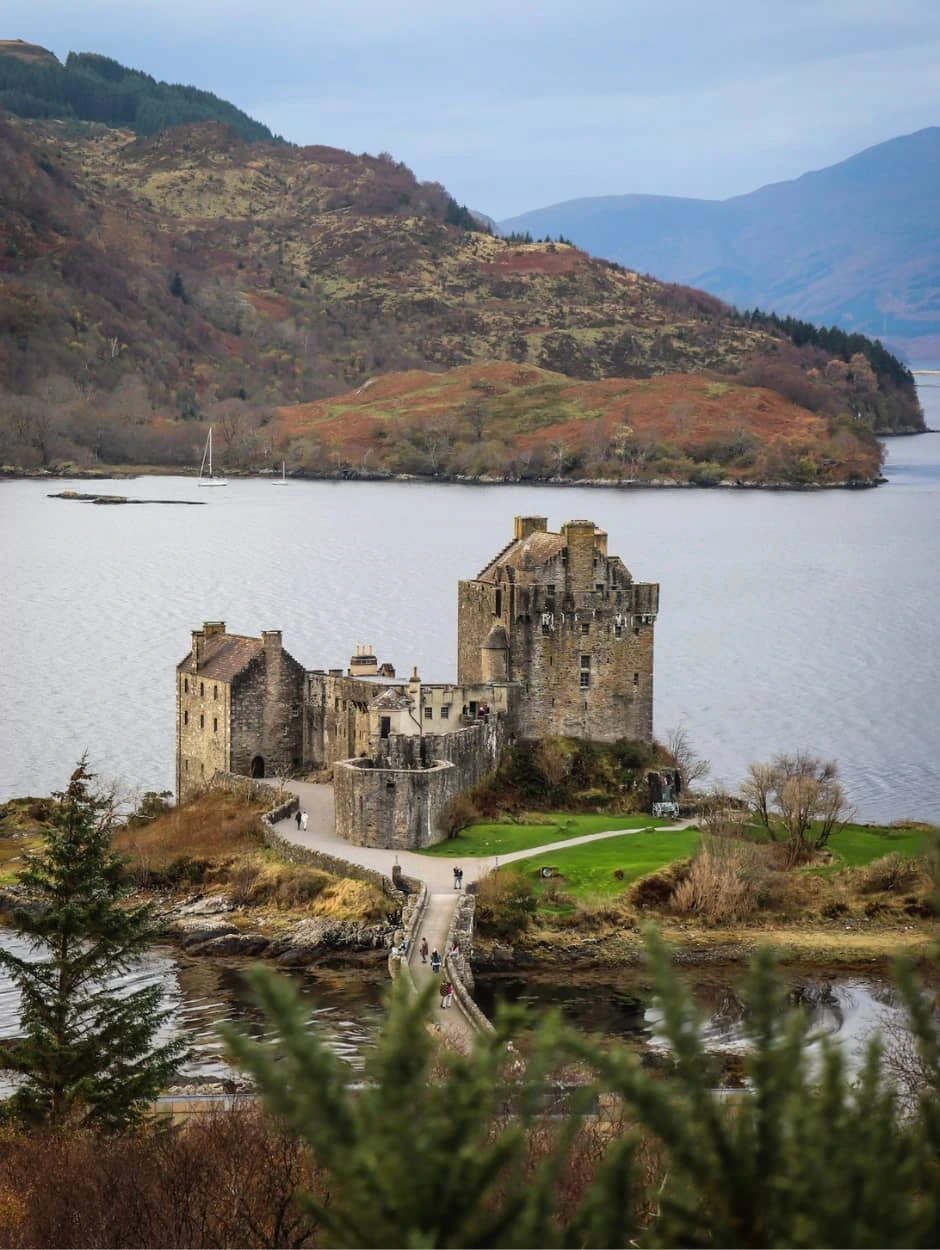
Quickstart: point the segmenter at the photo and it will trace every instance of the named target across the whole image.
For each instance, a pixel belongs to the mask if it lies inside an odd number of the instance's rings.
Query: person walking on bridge
[[[436,948],[432,951],[431,958],[431,967],[432,971],[435,975],[439,973],[441,969],[441,956]]]
[[[429,950],[429,946],[426,936],[422,940],[420,948],[421,962],[426,964],[428,962]]]

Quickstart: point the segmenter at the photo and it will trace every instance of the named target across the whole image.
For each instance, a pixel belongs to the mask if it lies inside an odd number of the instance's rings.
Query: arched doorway
[[[265,774],[265,766],[263,757],[259,755],[252,758],[250,769],[250,774],[252,778],[264,778]]]

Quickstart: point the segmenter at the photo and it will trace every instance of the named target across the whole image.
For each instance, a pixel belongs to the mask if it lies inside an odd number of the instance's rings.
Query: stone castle
[[[558,534],[548,531],[546,517],[516,517],[513,539],[475,578],[458,583],[458,680],[452,684],[423,683],[415,670],[403,681],[367,647],[357,647],[347,669],[307,670],[283,648],[280,631],[266,631],[258,638],[227,634],[224,622],[207,622],[192,634],[192,649],[177,667],[176,782],[179,802],[195,796],[219,771],[257,777],[291,776],[328,768],[333,772],[337,832],[352,843],[408,850],[442,841],[441,817],[448,802],[495,768],[505,747],[516,739],[562,736],[609,742],[624,738],[652,741],[653,635],[659,595],[658,584],[636,582],[619,557],[607,555],[607,535],[588,520],[568,521]]]

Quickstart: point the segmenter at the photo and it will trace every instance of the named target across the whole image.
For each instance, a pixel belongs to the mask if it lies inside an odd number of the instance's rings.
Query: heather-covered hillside
[[[859,430],[921,428],[923,420],[909,374],[892,363],[794,340],[779,324],[741,318],[703,291],[660,283],[562,244],[515,244],[492,236],[438,184],[423,182],[390,156],[357,156],[333,148],[246,142],[220,123],[180,127],[147,137],[100,125],[6,119],[0,128],[0,462],[28,468],[69,460],[81,463],[192,465],[211,420],[232,467],[258,468],[281,450],[274,410],[348,392],[386,373],[511,362],[584,381],[691,373],[766,388],[829,422],[842,421]]]

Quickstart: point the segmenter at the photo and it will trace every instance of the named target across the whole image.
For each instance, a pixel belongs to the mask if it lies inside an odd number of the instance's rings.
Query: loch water
[[[309,667],[344,665],[357,642],[371,642],[404,673],[415,663],[428,681],[455,675],[456,579],[474,575],[509,538],[515,513],[546,514],[553,529],[569,517],[589,517],[610,532],[610,550],[622,556],[637,579],[660,581],[663,599],[656,634],[656,725],[660,734],[681,723],[718,778],[733,786],[749,761],[802,745],[839,759],[848,790],[863,820],[913,817],[940,822],[940,663],[937,561],[940,512],[940,435],[888,440],[887,486],[860,492],[625,491],[569,487],[480,487],[407,483],[292,483],[278,491],[265,479],[234,481],[205,501],[192,478],[144,478],[106,483],[15,481],[0,484],[0,798],[59,789],[85,749],[97,771],[130,794],[173,787],[174,666],[188,649],[189,631],[206,619],[224,619],[235,633],[281,628],[287,648]],[[151,952],[130,983],[158,978],[168,987],[171,1026],[188,1034],[196,1050],[187,1074],[213,1078],[227,1072],[214,1023],[228,1017],[260,1029],[237,961],[194,960],[160,948]],[[562,984],[481,980],[481,1000],[488,1005],[497,994],[561,1006],[572,1021],[589,1030],[650,1042],[656,1039],[647,986],[622,978],[577,977]],[[385,974],[321,970],[296,976],[313,1028],[356,1068],[381,1022]],[[891,995],[880,981],[835,978],[818,992],[818,1011],[834,1032],[856,1032]],[[732,982],[711,977],[698,988],[719,1048],[733,1049],[742,1028]],[[68,486],[151,500],[188,500],[199,505],[103,507],[48,498]],[[16,1032],[16,993],[0,978],[0,1039]],[[940,385],[921,389],[929,424],[940,427]]]
[[[858,491],[641,490],[375,482],[293,482],[275,491],[268,479],[233,480],[222,490],[199,491],[194,478],[150,477],[110,482],[12,481],[0,484],[0,724],[0,798],[60,788],[84,750],[96,771],[130,793],[173,788],[174,666],[188,650],[190,631],[206,619],[223,619],[234,633],[281,628],[286,648],[308,668],[346,665],[356,643],[370,643],[403,674],[415,664],[426,681],[455,677],[457,579],[474,576],[511,537],[514,514],[544,514],[553,529],[569,518],[588,516],[609,532],[609,550],[622,556],[636,578],[662,584],[655,657],[655,725],[660,736],[680,724],[721,783],[736,786],[749,762],[803,746],[839,761],[847,791],[864,821],[939,820],[940,682],[938,543],[940,512],[940,434],[887,441],[886,486]],[[48,497],[69,486],[145,499],[189,501],[197,506],[98,506]],[[940,390],[931,380],[921,390],[929,424],[940,427]]]

